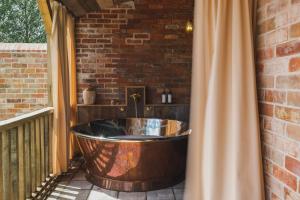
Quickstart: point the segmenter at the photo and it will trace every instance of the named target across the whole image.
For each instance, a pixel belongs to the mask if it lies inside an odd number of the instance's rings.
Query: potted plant
[[[96,92],[94,87],[92,86],[88,86],[85,90],[84,88],[83,95],[83,102],[86,106],[87,105],[95,104],[96,96]]]

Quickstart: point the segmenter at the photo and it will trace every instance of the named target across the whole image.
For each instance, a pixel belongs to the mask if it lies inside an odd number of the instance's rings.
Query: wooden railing
[[[0,161],[1,159],[0,168],[0,199],[7,200],[20,200],[33,198],[51,177],[52,169],[51,143],[53,135],[53,108],[45,108],[40,110],[36,111],[17,117],[2,121],[0,121]]]

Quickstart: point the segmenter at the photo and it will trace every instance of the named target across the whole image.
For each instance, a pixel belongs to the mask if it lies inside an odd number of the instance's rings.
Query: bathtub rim
[[[187,138],[192,133],[192,129],[188,128],[187,129],[187,130],[181,132],[180,135],[172,136],[166,136],[158,138],[144,139],[129,139],[123,138],[125,139],[113,138],[108,138],[96,136],[92,136],[77,132],[74,128],[81,125],[87,124],[93,121],[102,120],[110,120],[108,119],[96,119],[89,122],[84,123],[80,123],[70,128],[71,133],[72,133],[77,137],[83,138],[85,139],[89,139],[108,142],[125,143],[123,142],[130,143],[135,143],[154,142],[159,142],[172,141],[179,140]],[[187,126],[187,123],[182,121],[171,119],[151,118],[137,118],[140,119],[153,119],[166,120],[170,120],[177,121],[183,123],[184,126],[183,127]],[[132,119],[132,117],[128,117],[130,118],[116,118],[119,119]]]

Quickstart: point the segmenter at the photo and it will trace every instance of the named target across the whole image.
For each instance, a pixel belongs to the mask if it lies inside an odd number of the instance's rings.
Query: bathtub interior
[[[113,139],[139,140],[148,139],[155,139],[174,138],[178,136],[184,136],[188,134],[186,123],[179,121],[175,120],[161,119],[137,118],[128,118],[126,119],[119,119],[109,120],[107,119],[91,121],[91,122],[73,127],[73,131],[79,136],[96,138]]]

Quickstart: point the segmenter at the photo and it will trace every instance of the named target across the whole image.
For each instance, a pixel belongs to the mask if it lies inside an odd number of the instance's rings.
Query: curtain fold
[[[252,26],[255,1],[249,0],[242,1],[238,0],[195,0],[193,62],[190,126],[193,131],[189,139],[186,192],[185,193],[185,200],[260,200],[264,199],[262,164],[256,90],[253,39]]]
[[[70,82],[70,113],[70,125],[71,127],[77,124],[77,87],[76,82],[77,84],[76,75],[76,60],[75,33],[75,24],[74,19],[69,13],[67,16],[67,37],[68,61],[70,68],[69,66]],[[72,159],[74,155],[75,154],[79,153],[79,149],[77,140],[74,134],[71,134],[70,137],[69,155],[69,159]]]
[[[52,11],[53,9],[53,19],[52,32],[50,36],[50,50],[52,74],[52,94],[54,111],[53,128],[53,132],[54,132],[52,144],[53,166],[53,174],[59,174],[67,171],[70,157],[72,157],[74,149],[74,138],[71,137],[70,132],[70,126],[76,124],[76,75],[75,56],[74,23],[73,18],[61,4],[57,2],[53,2]]]

